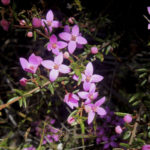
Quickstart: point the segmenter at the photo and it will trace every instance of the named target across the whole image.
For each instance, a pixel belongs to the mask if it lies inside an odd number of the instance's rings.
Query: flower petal
[[[83,84],[83,89],[86,91],[88,91],[90,88],[91,83],[90,82],[86,82],[86,80]]]
[[[54,58],[54,63],[58,65],[62,64],[63,60],[63,54],[61,52],[59,55]]]
[[[92,76],[93,74],[93,66],[91,62],[89,62],[86,67],[85,74],[87,76]]]
[[[100,75],[94,74],[91,78],[91,82],[99,82],[103,80],[104,78],[104,77]]]
[[[56,55],[60,55],[61,54],[59,50],[60,49],[52,49],[52,53]]]
[[[70,26],[69,25],[65,25],[64,28],[64,32],[70,32]]]
[[[62,41],[58,41],[57,44],[59,48],[59,49],[63,49],[63,48],[67,47],[68,44],[67,43]]]
[[[54,17],[53,13],[50,9],[46,15],[46,20],[49,21],[53,21]]]
[[[79,101],[79,97],[75,94],[72,94],[72,97],[78,101]]]
[[[147,8],[148,13],[150,16],[150,6],[148,7]]]
[[[86,92],[82,91],[83,92],[78,92],[79,97],[83,99],[87,99],[88,98],[88,94],[90,93]]]
[[[87,40],[83,37],[82,36],[78,36],[77,39],[77,43],[80,44],[87,44]]]
[[[92,123],[93,120],[95,116],[95,112],[91,111],[88,113],[88,124]]]
[[[66,41],[70,41],[71,39],[71,34],[66,32],[63,32],[59,34],[59,37],[64,40]]]
[[[54,69],[53,68],[50,72],[49,77],[50,81],[52,81],[52,82],[56,80],[59,74],[59,71]]]
[[[53,69],[54,65],[54,62],[50,60],[44,60],[43,62],[42,60],[42,64],[41,62],[42,66],[43,66],[48,69]]]
[[[76,46],[76,42],[74,41],[70,41],[68,45],[68,50],[70,54],[73,54],[74,50],[75,52]]]
[[[72,28],[72,35],[78,36],[79,34],[79,29],[78,25],[74,25]]]
[[[24,71],[26,67],[27,68],[29,64],[27,60],[26,59],[21,57],[20,59],[20,63],[23,69]]]
[[[97,107],[96,111],[98,115],[102,116],[105,115],[106,115],[106,113],[105,109],[101,107]]]
[[[50,39],[50,43],[57,43],[57,38],[55,34],[54,34],[52,35],[51,35]]]
[[[93,82],[90,86],[89,92],[92,93],[94,93],[96,89],[96,86]]]
[[[52,45],[53,44],[49,43],[47,45],[47,50],[50,51],[52,50]]]
[[[54,28],[58,28],[60,25],[59,21],[56,21],[56,20],[52,22],[52,27]]]
[[[98,100],[95,104],[96,106],[100,106],[105,102],[106,98],[104,97],[102,97],[102,98]]]
[[[62,64],[62,65],[59,66],[59,70],[60,72],[65,74],[70,72],[70,68],[67,66]]]
[[[95,100],[98,96],[98,92],[94,92],[92,96],[93,96],[93,100]]]
[[[29,58],[29,63],[39,66],[37,65],[40,65],[43,59],[39,56],[37,56],[33,53],[32,53]]]

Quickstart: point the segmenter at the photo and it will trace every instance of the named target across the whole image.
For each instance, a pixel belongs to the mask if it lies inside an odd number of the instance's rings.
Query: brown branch
[[[24,97],[29,95],[35,92],[40,89],[40,87],[38,87],[36,88],[35,88],[28,92],[22,96],[20,96],[9,102],[5,104],[0,105],[0,110],[1,110],[16,102],[23,98]],[[49,81],[45,83],[41,86],[41,89],[42,88],[48,85],[49,83],[50,85],[50,81]]]

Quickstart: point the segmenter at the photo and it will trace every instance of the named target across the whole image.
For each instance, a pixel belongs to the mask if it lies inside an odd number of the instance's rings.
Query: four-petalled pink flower
[[[81,36],[79,32],[79,28],[78,25],[74,25],[72,28],[72,29],[71,33],[67,32],[63,32],[59,34],[59,37],[64,40],[68,42],[69,42],[68,45],[68,50],[70,54],[73,54],[77,46],[77,44],[81,44],[82,45],[87,44],[87,40],[83,37]]]
[[[104,97],[100,99],[94,104],[91,104],[85,105],[85,110],[88,114],[88,124],[92,123],[92,122],[94,119],[96,113],[101,116],[107,115],[106,114],[106,112],[104,108],[100,107],[105,101],[105,97]]]
[[[76,94],[68,93],[65,95],[64,102],[67,103],[68,106],[73,109],[74,107],[78,107],[78,104],[79,98]]]
[[[53,13],[52,10],[49,10],[48,13],[46,14],[46,19],[42,19],[42,26],[45,27],[45,29],[47,30],[46,25],[47,25],[47,26],[50,32],[52,32],[52,30],[53,28],[58,28],[59,27],[59,21],[56,20],[54,20],[54,15]],[[45,24],[47,24],[45,25]]]
[[[54,60],[55,61],[47,60],[42,61],[42,62],[41,64],[46,68],[51,70],[49,76],[50,81],[52,81],[52,82],[56,80],[59,74],[59,72],[64,73],[62,74],[66,74],[70,72],[70,68],[66,65],[62,64],[63,60],[63,54],[61,53],[55,57]]]
[[[52,49],[52,51],[55,55],[59,55],[60,53],[60,51],[59,50],[64,48],[67,47],[67,43],[62,41],[58,41],[56,36],[54,34],[50,37],[50,41],[47,46],[48,51],[51,51]]]
[[[32,53],[29,58],[28,60],[24,58],[21,57],[20,59],[20,63],[23,69],[24,70],[30,73],[34,73],[33,74],[37,72],[35,71],[39,68],[38,67],[41,63],[42,62],[42,58],[39,56],[37,56],[33,53]]]

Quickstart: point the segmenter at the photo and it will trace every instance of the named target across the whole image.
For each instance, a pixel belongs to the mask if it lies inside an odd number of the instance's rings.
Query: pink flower
[[[142,148],[142,150],[150,150],[150,145],[146,144],[148,145],[143,145]]]
[[[54,16],[52,11],[50,9],[46,15],[46,19],[42,19],[42,26],[45,27],[46,27],[45,24],[47,25],[50,32],[52,32],[52,28],[58,28],[59,26],[59,21],[54,20]]]
[[[10,0],[1,0],[2,4],[5,5],[9,5],[10,4]]]
[[[72,32],[71,33],[67,32],[63,32],[59,34],[59,37],[64,40],[69,42],[68,45],[68,49],[70,54],[74,54],[73,53],[75,50],[77,46],[77,44],[81,44],[82,45],[87,44],[87,40],[83,37],[81,36],[79,32],[79,28],[78,25],[74,25],[72,28]]]
[[[150,30],[150,22],[148,25],[148,30]]]
[[[32,25],[36,28],[42,27],[41,26],[41,19],[36,17],[33,17],[32,21]]]
[[[27,31],[27,37],[31,38],[32,36],[33,38],[33,32],[29,31],[28,33]]]
[[[65,95],[64,102],[67,103],[68,106],[73,109],[74,107],[78,107],[78,105],[79,97],[75,94],[69,93]]]
[[[96,46],[92,46],[94,47],[91,47],[91,53],[93,54],[97,54],[98,52],[98,48]]]
[[[86,99],[85,104],[90,103],[91,103],[91,101],[95,100],[97,98],[98,94],[98,92],[95,92],[96,88],[95,84],[94,83],[90,85],[90,87],[89,92],[85,92],[85,91],[78,92],[79,97],[83,99]]]
[[[75,122],[75,118],[71,117],[67,117],[69,118],[67,120],[68,124],[73,124]]]
[[[96,113],[101,116],[107,115],[106,114],[106,112],[104,108],[100,107],[105,101],[105,97],[104,97],[100,99],[94,104],[91,104],[85,105],[85,110],[88,114],[88,124],[92,123],[93,119],[94,121],[95,113]]]
[[[69,23],[74,24],[75,17],[74,19],[74,17],[70,17],[68,20]]]
[[[42,60],[43,59],[39,56],[37,56],[33,53],[32,53],[29,58],[28,61],[24,58],[21,57],[20,60],[21,65],[23,69],[24,70],[31,73],[36,73],[36,69],[37,70],[39,65],[41,64]]]
[[[70,72],[70,68],[67,66],[63,64],[62,65],[63,59],[63,55],[61,52],[59,55],[54,58],[54,61],[48,60],[41,61],[43,62],[41,63],[45,68],[50,69],[51,69],[49,76],[50,81],[52,81],[52,82],[56,80],[59,74],[59,72],[64,73],[62,74],[66,74]]]
[[[67,45],[67,43],[62,41],[57,41],[57,37],[53,34],[50,38],[50,41],[47,46],[48,51],[51,51],[52,49],[52,51],[55,55],[59,55],[60,54],[59,50],[65,48]]]
[[[20,82],[20,85],[25,86],[26,86],[27,79],[23,77],[24,78],[21,78],[19,82]]]
[[[3,30],[8,31],[10,23],[6,20],[4,19],[3,18],[0,22],[1,27],[2,25]]]
[[[122,129],[119,125],[115,127],[115,131],[117,134],[121,134],[122,133]]]
[[[123,119],[125,121],[123,122],[130,123],[132,122],[132,116],[130,114],[126,114],[128,115],[125,115]]]
[[[96,83],[101,81],[101,79],[102,81],[104,77],[100,75],[94,74],[93,76],[93,66],[91,62],[89,62],[86,67],[85,72],[84,70],[84,74],[82,74],[83,87],[85,91],[88,91],[90,87],[91,83]],[[76,76],[73,76],[73,79],[78,81],[80,79]]]

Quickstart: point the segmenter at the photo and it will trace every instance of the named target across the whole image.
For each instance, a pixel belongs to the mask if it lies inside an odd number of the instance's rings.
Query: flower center
[[[94,96],[93,98],[93,95],[89,95],[89,99],[93,100]]]
[[[89,82],[91,78],[90,76],[87,76],[86,79],[87,82]]]
[[[52,25],[52,22],[51,21],[47,21],[47,25],[50,26]]]
[[[29,69],[34,70],[35,67],[32,65],[31,66],[30,64]]]
[[[55,64],[54,67],[55,70],[58,70],[59,69],[59,65]]]
[[[54,50],[57,46],[57,44],[55,43],[54,44],[53,42],[52,47]]]
[[[72,35],[71,39],[72,41],[76,41],[76,36]]]

